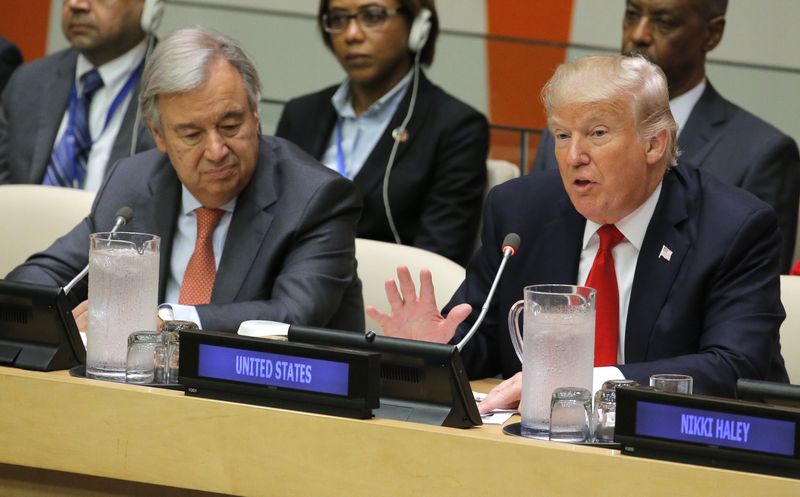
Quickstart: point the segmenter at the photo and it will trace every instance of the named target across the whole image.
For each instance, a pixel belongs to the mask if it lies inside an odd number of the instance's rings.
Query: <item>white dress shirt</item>
[[[125,85],[130,76],[143,59],[146,51],[147,42],[144,40],[121,56],[97,68],[104,83],[94,94],[91,101],[89,113],[89,122],[90,134],[93,142],[88,159],[84,190],[97,191],[104,180],[107,163],[128,107],[131,102],[133,92],[132,89],[118,107],[105,130],[104,126],[112,103]],[[75,77],[76,87],[80,89],[79,83],[81,77],[95,67],[80,53],[77,59]],[[68,119],[68,108],[64,114],[53,147],[59,142],[67,127]]]
[[[358,117],[353,109],[349,78],[343,82],[331,98],[331,102],[338,115],[337,122],[333,129],[329,138],[328,145],[320,161],[330,169],[338,172],[338,145],[337,128],[341,127],[341,144],[344,158],[346,175],[349,179],[353,179],[361,169],[386,129],[407,91],[413,76],[413,69],[388,92],[375,102]]]
[[[704,78],[699,84],[687,92],[673,99],[669,102],[671,112],[678,126],[678,136],[685,126],[694,107],[701,97],[706,87],[706,81]]]
[[[202,328],[202,324],[194,306],[178,305],[181,284],[183,280],[186,268],[194,250],[197,233],[197,222],[194,210],[203,205],[190,193],[186,187],[182,185],[182,202],[176,230],[173,240],[172,251],[170,255],[170,266],[165,292],[165,302],[171,305],[175,319],[192,321],[196,323]],[[219,208],[225,211],[214,231],[212,241],[216,266],[218,269],[236,203],[236,197]]]
[[[617,359],[619,364],[625,364],[624,349],[627,317],[632,286],[639,255],[645,235],[659,198],[663,183],[659,183],[655,190],[642,205],[630,214],[615,224],[618,230],[624,235],[624,239],[612,249],[619,294],[619,334]],[[584,234],[579,266],[578,281],[585,285],[599,247],[599,236],[597,232],[601,225],[587,219]],[[624,378],[621,372],[617,367],[595,367],[594,374],[594,391],[598,390],[606,380]]]

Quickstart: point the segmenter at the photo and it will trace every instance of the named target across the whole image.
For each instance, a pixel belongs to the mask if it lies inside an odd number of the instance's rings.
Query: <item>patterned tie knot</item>
[[[104,85],[104,83],[97,69],[93,69],[81,77],[82,90],[81,93],[83,99],[90,100],[95,92]]]
[[[600,251],[605,251],[613,249],[614,247],[624,239],[624,235],[612,224],[603,225],[598,231],[600,240]]]
[[[201,207],[194,210],[197,217],[197,239],[207,239],[211,237],[215,229],[225,212],[224,210]]]

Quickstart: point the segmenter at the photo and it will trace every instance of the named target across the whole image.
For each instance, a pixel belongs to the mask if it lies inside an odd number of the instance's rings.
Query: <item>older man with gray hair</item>
[[[483,245],[468,267],[465,280],[440,315],[431,296],[429,273],[423,275],[419,299],[407,269],[399,269],[400,289],[387,281],[392,314],[367,309],[389,335],[444,342],[461,340],[475,321],[502,259],[501,243],[507,233],[520,233],[521,241],[517,255],[510,260],[484,323],[462,351],[469,376],[477,378],[501,374],[507,379],[480,406],[482,412],[500,405],[513,405],[520,398],[520,363],[512,346],[506,325],[509,307],[523,296],[523,287],[535,284],[578,284],[597,288],[597,315],[595,335],[595,380],[627,377],[646,385],[652,373],[675,373],[692,375],[696,393],[733,396],[738,377],[788,381],[780,351],[778,328],[785,315],[779,297],[779,234],[775,211],[749,193],[722,183],[703,170],[674,164],[676,155],[675,123],[669,108],[667,85],[662,70],[640,57],[606,56],[585,58],[560,66],[542,93],[560,170],[532,174],[496,187],[489,195],[484,217]]]
[[[141,112],[158,147],[117,163],[99,192],[91,214],[63,238],[10,273],[8,279],[63,286],[88,263],[89,233],[108,230],[120,206],[130,206],[136,214],[126,230],[157,234],[162,238],[159,300],[170,304],[178,316],[196,321],[205,329],[234,332],[242,321],[255,319],[363,330],[363,304],[354,259],[355,226],[360,213],[360,201],[352,184],[283,139],[260,135],[259,113],[260,79],[250,59],[232,39],[203,28],[177,30],[160,42],[145,66],[140,97]],[[77,303],[87,298],[86,282],[72,289]],[[73,311],[79,324],[85,321],[85,300]]]

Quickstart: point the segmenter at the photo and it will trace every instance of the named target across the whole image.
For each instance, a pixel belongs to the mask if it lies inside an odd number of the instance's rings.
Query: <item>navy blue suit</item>
[[[627,318],[625,348],[626,364],[618,366],[624,375],[646,385],[652,373],[682,373],[694,376],[696,393],[733,396],[736,380],[741,377],[788,381],[780,352],[778,329],[785,315],[779,297],[779,234],[774,210],[750,194],[724,184],[702,170],[681,166],[667,172],[655,211],[646,232],[635,273]],[[585,220],[572,206],[557,171],[537,172],[499,185],[490,192],[485,211],[481,247],[467,268],[467,277],[444,311],[457,303],[469,302],[475,311],[458,329],[455,340],[465,335],[478,313],[501,260],[501,242],[506,234],[514,231],[522,237],[517,255],[510,260],[484,324],[462,352],[471,379],[501,374],[507,378],[521,369],[508,335],[507,316],[511,304],[522,298],[525,285],[549,283],[576,284]],[[659,257],[663,245],[673,251],[669,261]]]
[[[771,125],[725,99],[707,82],[706,88],[693,109],[678,139],[679,149],[683,152],[678,161],[709,171],[724,182],[745,189],[772,206],[777,214],[782,236],[781,253],[781,271],[787,274],[793,260],[800,198],[800,156],[797,145],[794,140]],[[554,141],[549,131],[544,131],[534,163],[534,170],[558,169],[554,154]]]

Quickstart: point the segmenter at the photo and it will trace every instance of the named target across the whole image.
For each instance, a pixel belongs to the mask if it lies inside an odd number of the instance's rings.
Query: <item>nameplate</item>
[[[624,454],[667,459],[800,478],[800,410],[742,401],[697,395],[672,394],[637,388],[618,388],[615,435],[615,441],[622,444]]]
[[[379,403],[379,354],[334,347],[316,346],[283,341],[204,331],[187,331],[180,331],[180,363],[179,382],[186,386],[187,395],[198,396],[358,418],[369,418]]]

